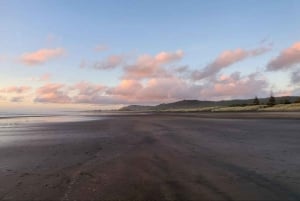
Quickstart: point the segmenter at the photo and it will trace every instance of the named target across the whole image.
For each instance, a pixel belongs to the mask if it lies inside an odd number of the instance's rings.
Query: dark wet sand
[[[223,113],[211,114],[185,114],[115,115],[109,119],[79,122],[37,124],[24,128],[20,128],[6,132],[9,137],[15,136],[15,140],[7,142],[3,141],[3,129],[0,150],[0,200],[300,200],[300,113],[248,113]]]

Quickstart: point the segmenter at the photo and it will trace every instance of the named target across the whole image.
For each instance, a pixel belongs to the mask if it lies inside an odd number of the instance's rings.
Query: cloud
[[[293,84],[299,84],[300,82],[300,70],[296,71],[295,71],[292,73],[291,80]]]
[[[19,94],[27,92],[31,90],[31,87],[27,86],[11,86],[4,88],[0,89],[0,92],[13,93]]]
[[[61,103],[69,103],[71,102],[71,98],[68,95],[64,90],[65,85],[64,84],[54,83],[48,83],[50,84],[46,84],[36,90],[36,97],[34,100],[34,102],[42,102]]]
[[[161,52],[154,56],[149,55],[145,55],[139,56],[133,64],[128,65],[124,67],[124,73],[123,78],[126,79],[142,79],[146,78],[163,77],[168,76],[169,74],[165,68],[165,65],[172,63],[179,60],[183,58],[184,54],[182,50],[178,50],[175,52]]]
[[[297,42],[292,45],[292,46],[288,48],[283,50],[280,54],[269,62],[267,66],[267,70],[270,71],[282,70],[291,68],[300,63],[300,42]]]
[[[220,72],[223,69],[229,66],[246,59],[246,58],[258,56],[267,52],[270,51],[271,47],[260,47],[251,50],[247,50],[239,48],[234,50],[227,50],[221,53],[214,61],[209,64],[202,70],[197,70],[193,72],[192,73],[192,79],[196,80],[200,80],[209,77],[213,76]]]
[[[17,97],[13,97],[9,100],[12,102],[23,102],[24,98],[23,96],[15,96]]]
[[[93,49],[97,52],[102,52],[107,50],[110,48],[108,46],[101,44],[99,45],[98,45]]]
[[[109,87],[99,84],[95,84],[84,81],[68,86],[63,84],[53,83],[47,84],[37,89],[36,94],[35,102],[68,103],[93,104],[155,104],[165,102],[170,102],[185,99],[197,99],[204,100],[238,98],[250,98],[256,96],[266,96],[267,94],[268,83],[262,76],[256,73],[245,76],[241,76],[240,73],[234,73],[230,75],[222,75],[214,80],[214,82],[209,81],[202,84],[193,83],[179,77],[174,76],[166,77],[150,78],[145,80],[127,79],[122,80],[116,87]]]
[[[144,87],[142,85],[139,81],[133,80],[122,80],[120,84],[117,86],[108,90],[107,93],[111,95],[115,95],[135,97],[135,96],[138,92],[140,90]]]
[[[124,56],[120,55],[112,55],[108,57],[104,60],[105,61],[95,63],[94,68],[96,69],[100,69],[104,70],[111,69],[115,68],[121,65],[124,61]]]
[[[124,63],[126,58],[125,57],[124,55],[111,55],[105,58],[105,59],[101,61],[95,62],[91,64],[85,61],[85,60],[81,62],[80,67],[83,68],[91,68],[99,70],[110,70],[116,68],[120,66]]]
[[[188,84],[185,80],[175,77],[170,77],[168,78],[155,78],[148,80],[144,87],[137,96],[139,100],[148,101],[159,103],[164,102],[168,102],[183,99],[192,99],[199,98],[201,87],[202,86],[192,85]]]
[[[173,53],[167,52],[162,52],[158,53],[155,57],[156,62],[159,63],[168,63],[176,61],[182,59],[184,55],[184,52],[181,50],[177,50],[177,51]]]
[[[187,82],[179,78],[175,77],[168,77],[164,78],[151,78],[145,82],[136,80],[122,80],[118,86],[112,88],[107,91],[107,95],[118,100],[120,104],[129,103],[133,104],[138,103],[152,104],[155,103],[168,102],[186,98],[189,99],[199,97],[200,91],[200,87],[188,84]]]
[[[94,103],[96,99],[98,99],[104,92],[107,87],[99,84],[94,84],[84,81],[71,85],[66,85],[58,83],[52,83],[46,84],[36,90],[35,98],[34,100],[35,102],[52,103]]]
[[[99,84],[94,84],[84,81],[82,81],[70,87],[70,90],[74,91],[75,89],[75,93],[72,98],[72,102],[77,103],[91,103],[95,102],[96,99],[98,99],[98,97],[102,95],[107,87],[103,85]]]
[[[222,75],[213,82],[207,83],[206,84],[201,92],[201,97],[205,97],[206,100],[213,99],[220,99],[243,98],[247,98],[251,97],[258,96],[262,97],[267,95],[267,91],[268,85],[266,79],[259,74],[255,73],[245,76],[241,76],[239,72],[235,72],[230,75]]]
[[[185,73],[189,71],[189,66],[185,65],[181,66],[174,67],[174,72],[181,73]]]
[[[123,73],[120,83],[114,87],[82,81],[76,84],[66,85],[55,83],[49,83],[36,90],[36,102],[68,103],[91,104],[155,104],[165,102],[170,102],[185,99],[197,99],[202,100],[238,98],[251,98],[255,96],[263,96],[268,94],[267,89],[269,86],[265,78],[260,74],[256,73],[242,76],[239,72],[228,75],[223,74],[219,76],[217,74],[220,70],[234,63],[242,60],[248,57],[253,57],[264,53],[270,49],[262,47],[250,50],[245,50],[239,49],[231,51],[225,51],[206,68],[218,69],[211,73],[213,76],[200,82],[192,82],[189,77],[182,76],[190,73],[189,66],[178,65],[174,62],[180,61],[184,55],[183,51],[179,50],[174,52],[161,52],[155,55],[144,54],[138,57],[127,65],[120,64],[110,57],[99,63],[98,69],[109,69],[118,67],[122,67]],[[108,63],[114,63],[109,66]]]
[[[52,59],[63,56],[65,54],[65,50],[62,48],[56,48],[54,49],[41,49],[34,52],[29,53],[25,53],[21,56],[21,60],[24,64],[32,66],[42,64]]]

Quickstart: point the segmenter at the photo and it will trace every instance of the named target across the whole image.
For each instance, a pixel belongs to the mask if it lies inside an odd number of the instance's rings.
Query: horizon
[[[179,101],[184,99],[212,101],[268,97],[271,93],[275,96],[300,96],[300,27],[294,19],[300,18],[299,8],[300,2],[295,0],[283,1],[198,1],[179,2],[169,1],[95,1],[44,1],[30,0],[23,3],[17,0],[2,1],[0,8],[0,45],[0,111],[13,111],[30,110],[34,111],[71,110],[87,110],[117,108],[128,105],[154,105]]]

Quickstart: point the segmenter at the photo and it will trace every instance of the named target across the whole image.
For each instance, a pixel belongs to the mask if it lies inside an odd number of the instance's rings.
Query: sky
[[[187,99],[210,100],[241,99],[259,97],[268,97],[271,93],[276,96],[300,95],[300,1],[296,0],[246,0],[186,1],[166,0],[162,1],[150,0],[111,0],[107,1],[45,0],[0,0],[0,110],[21,110],[84,109],[118,108],[124,105],[135,104],[151,105]]]

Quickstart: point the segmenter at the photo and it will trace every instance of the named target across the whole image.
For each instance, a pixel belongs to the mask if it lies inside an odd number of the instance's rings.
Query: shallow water
[[[105,119],[105,117],[92,115],[87,115],[80,113],[71,113],[49,114],[28,114],[4,113],[0,113],[0,147],[9,146],[20,141],[29,140],[35,140],[42,139],[46,140],[48,138],[53,138],[53,136],[44,135],[44,132],[37,132],[33,130],[39,128],[44,128],[44,127],[54,123],[79,122]]]
[[[68,122],[72,122],[87,121],[92,120],[101,119],[104,117],[90,116],[92,115],[88,116],[78,113],[52,114],[26,114],[6,113],[0,113],[0,129],[5,128],[14,128],[25,127],[33,124],[46,123],[51,123]]]

